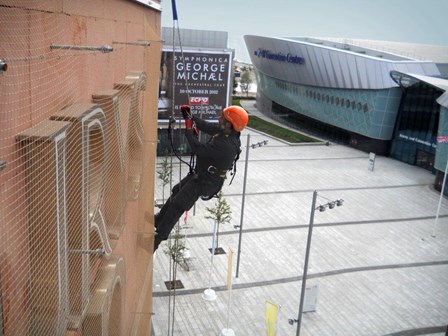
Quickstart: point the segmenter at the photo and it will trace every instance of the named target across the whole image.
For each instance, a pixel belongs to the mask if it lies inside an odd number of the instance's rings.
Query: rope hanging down
[[[191,153],[189,163],[182,159],[174,146],[174,142],[172,128],[173,130],[173,125],[176,121],[174,114],[174,109],[175,103],[174,99],[175,95],[175,84],[174,86],[175,78],[175,57],[174,57],[176,50],[176,41],[175,37],[176,33],[176,22],[177,24],[177,34],[179,42],[179,46],[181,55],[181,60],[183,64],[183,70],[187,96],[188,102],[190,101],[189,84],[186,74],[185,65],[185,61],[178,19],[177,9],[175,0],[170,1],[172,5],[173,19],[173,30],[172,45],[173,51],[172,70],[173,68],[172,77],[173,75],[172,82],[173,83],[172,92],[171,116],[170,118],[168,128],[168,134],[172,151],[173,154],[177,157],[179,161],[185,164],[189,167],[189,172],[192,173],[194,172],[195,161],[195,157],[193,153]],[[196,129],[196,125],[194,123],[192,128]]]
[[[175,58],[174,56],[176,51],[175,47],[176,43],[175,37],[176,31],[176,21],[177,23],[177,30],[179,41],[179,45],[183,64],[184,62],[183,48],[182,46],[176,4],[175,0],[172,0],[173,21],[172,52],[172,84],[172,95],[171,114],[168,127],[168,133],[171,149],[171,153],[177,157],[179,161],[185,164],[189,167],[189,172],[192,173],[195,165],[194,160],[195,157],[193,153],[190,156],[190,161],[189,163],[183,160],[177,152],[174,145],[173,132],[173,125],[176,121],[174,114],[174,109],[175,103],[174,99],[175,95]],[[169,290],[168,315],[168,335],[174,335],[174,330],[176,306],[176,285],[174,285],[172,298],[171,296],[171,285]],[[177,276],[177,263],[170,258],[170,281],[172,278],[174,284]],[[188,101],[190,101],[189,90],[189,83],[184,75]],[[176,239],[174,248],[178,249],[178,242]],[[170,190],[172,186],[172,173],[171,177]],[[171,163],[172,161],[172,154],[171,156]],[[179,172],[180,174],[181,168]],[[184,71],[185,76],[185,70]]]
[[[176,30],[176,22],[177,24],[177,32],[181,57],[183,76],[185,84],[188,103],[190,102],[190,94],[188,77],[186,73],[185,59],[184,54],[178,19],[177,9],[175,0],[171,0],[173,17],[173,27],[172,48],[173,48],[172,81],[173,85],[172,90],[172,97],[171,116],[169,121],[168,132],[172,153],[177,157],[179,161],[185,164],[189,167],[189,171],[192,175],[194,173],[195,159],[195,155],[191,153],[189,163],[182,159],[175,149],[172,129],[173,125],[176,121],[176,118],[174,116],[174,109],[175,103],[174,99],[175,95],[175,71],[176,67],[174,54],[176,50],[175,46],[176,42],[175,38]],[[239,158],[240,151],[235,158],[230,173],[232,177],[229,185],[232,184],[234,178],[236,174],[236,164]],[[193,121],[193,128],[197,137],[200,137],[195,124]],[[201,113],[200,118],[202,118],[202,112],[203,108],[207,109],[208,108],[201,103]],[[208,200],[207,198],[201,197],[204,200]]]
[[[178,21],[178,17],[177,12],[176,4],[175,0],[170,1],[172,2],[172,7],[173,17],[173,21]]]

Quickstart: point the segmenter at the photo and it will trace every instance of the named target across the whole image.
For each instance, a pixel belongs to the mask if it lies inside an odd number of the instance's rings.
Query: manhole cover
[[[183,289],[184,287],[181,281],[180,280],[176,280],[174,281],[166,281],[164,282],[168,290],[179,289]]]

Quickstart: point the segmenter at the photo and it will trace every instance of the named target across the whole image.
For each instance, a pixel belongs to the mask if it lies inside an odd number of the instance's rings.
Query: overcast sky
[[[235,49],[237,59],[247,62],[251,61],[242,37],[247,34],[277,37],[297,37],[301,36],[320,37],[342,37],[442,45],[448,46],[448,0],[286,0],[176,0],[179,28],[224,31],[228,32],[228,47]],[[162,26],[173,27],[173,20],[171,4],[171,0],[163,0]]]

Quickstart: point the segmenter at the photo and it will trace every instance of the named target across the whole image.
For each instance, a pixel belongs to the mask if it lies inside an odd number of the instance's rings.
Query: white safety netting
[[[0,335],[126,335],[148,327],[151,315],[150,298],[152,241],[153,187],[155,144],[156,98],[157,87],[148,80],[157,81],[160,53],[158,25],[160,12],[132,1],[112,1],[106,6],[104,1],[56,1],[48,0],[34,1],[12,0],[0,2]]]

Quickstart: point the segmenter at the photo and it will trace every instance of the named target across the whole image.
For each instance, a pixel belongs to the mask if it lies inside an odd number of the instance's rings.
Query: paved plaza
[[[245,147],[237,165],[237,174],[230,186],[228,178],[222,191],[232,210],[232,222],[220,226],[218,243],[227,253],[214,256],[212,265],[209,249],[212,244],[213,221],[206,218],[206,207],[213,207],[215,200],[197,202],[195,207],[189,211],[186,224],[181,220],[186,243],[191,255],[187,267],[177,267],[176,280],[180,280],[184,288],[169,291],[164,283],[171,278],[170,261],[166,254],[167,242],[162,243],[154,259],[153,282],[153,326],[155,335],[219,335],[222,329],[231,327],[237,336],[266,335],[265,301],[278,305],[277,336],[296,335],[297,324],[289,324],[287,319],[297,319],[313,193],[318,192],[317,205],[340,199],[344,200],[343,206],[315,212],[308,271],[307,286],[318,285],[316,311],[303,314],[300,335],[305,336],[432,335],[443,336],[448,322],[448,199],[443,199],[437,223],[436,217],[440,196],[433,188],[434,176],[429,171],[382,156],[376,156],[373,171],[369,170],[369,154],[348,147],[331,143],[291,145],[252,130],[245,130],[241,136],[244,148],[249,134],[251,145],[268,139],[267,145],[249,149],[239,272],[235,278],[238,251],[246,155]],[[232,288],[230,304],[227,286],[228,250],[233,250]],[[174,158],[173,176],[176,181],[189,170],[184,164],[179,175],[179,162]],[[216,291],[217,299],[211,302],[202,299],[204,291],[210,287]],[[162,199],[162,183],[157,179],[156,197]],[[252,114],[258,113],[249,100],[244,106]]]

